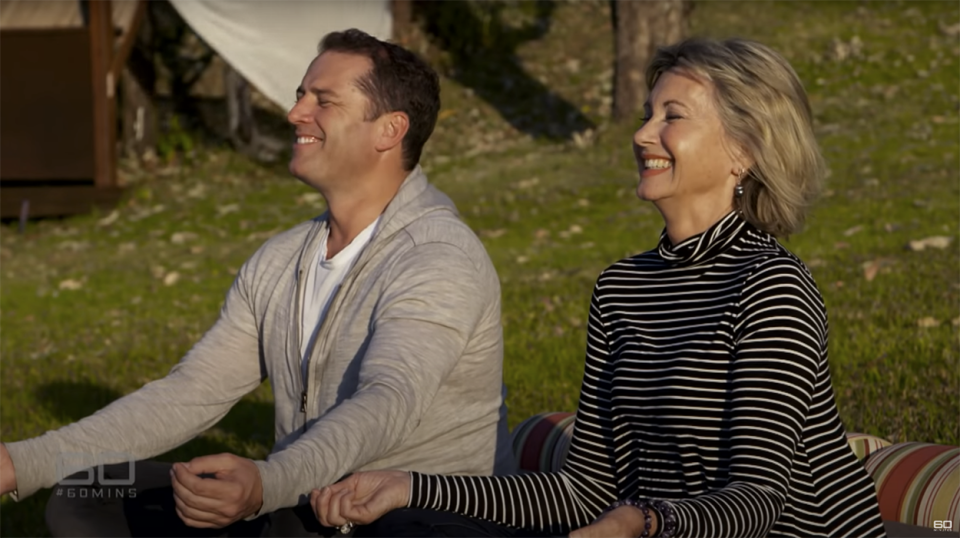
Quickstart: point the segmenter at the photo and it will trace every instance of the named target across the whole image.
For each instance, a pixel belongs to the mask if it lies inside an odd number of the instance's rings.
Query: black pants
[[[56,485],[46,508],[46,522],[52,536],[89,537],[188,537],[213,537],[334,536],[338,534],[336,529],[321,526],[308,504],[280,510],[249,521],[239,521],[221,529],[199,529],[186,526],[176,513],[172,487],[169,474],[172,464],[152,461],[140,461],[135,464],[135,479],[131,485],[101,485],[99,476],[94,476],[94,484],[87,486]],[[123,483],[130,474],[129,464],[103,466],[105,480]],[[90,475],[92,470],[74,474],[63,482]]]
[[[544,538],[552,535],[525,529],[517,529],[478,519],[447,512],[417,509],[400,509],[389,512],[377,521],[365,527],[358,527],[356,536],[383,537],[400,537],[487,537],[508,538],[531,537]]]

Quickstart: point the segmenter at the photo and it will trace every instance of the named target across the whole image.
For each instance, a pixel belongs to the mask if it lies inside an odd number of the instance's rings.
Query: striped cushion
[[[541,471],[551,472],[560,470],[566,458],[573,432],[575,414],[562,412],[541,413],[527,419],[514,429],[512,435],[513,448],[518,466],[521,470],[534,472]]]
[[[529,418],[516,427],[512,434],[513,449],[520,469],[528,471],[556,471],[561,467],[569,447],[569,441],[573,431],[574,413],[552,412],[539,414]],[[884,447],[892,445],[890,441],[866,434],[856,433],[847,433],[846,437],[849,445],[859,460],[863,461],[867,457]]]
[[[876,484],[882,519],[927,527],[934,527],[934,521],[952,520],[952,529],[960,529],[960,447],[918,443],[901,443],[881,449],[866,459],[865,466]]]
[[[856,433],[847,433],[846,436],[849,445],[859,460],[863,461],[867,457],[881,449],[892,444],[891,442],[884,439],[866,434]]]

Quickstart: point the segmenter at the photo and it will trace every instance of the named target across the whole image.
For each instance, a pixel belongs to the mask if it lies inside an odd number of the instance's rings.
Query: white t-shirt
[[[301,313],[301,341],[302,373],[306,375],[307,353],[311,343],[315,338],[332,299],[347,273],[372,236],[378,222],[378,218],[355,237],[353,241],[331,259],[327,259],[327,243],[329,228],[323,237],[314,259],[307,269]]]

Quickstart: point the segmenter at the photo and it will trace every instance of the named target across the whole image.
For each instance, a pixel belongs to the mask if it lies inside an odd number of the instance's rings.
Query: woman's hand
[[[640,536],[644,529],[645,521],[644,516],[641,510],[632,506],[621,506],[602,515],[591,524],[576,530],[570,533],[570,538],[635,538]],[[655,519],[649,532],[651,536],[657,531]]]
[[[372,471],[356,473],[337,483],[318,490],[314,489],[311,493],[311,502],[314,512],[321,524],[328,527],[339,527],[348,523],[359,524],[368,524],[392,510],[405,507],[408,503],[411,475],[402,471]]]

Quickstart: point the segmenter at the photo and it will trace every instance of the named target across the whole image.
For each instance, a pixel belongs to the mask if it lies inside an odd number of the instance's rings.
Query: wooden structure
[[[0,4],[0,214],[1,218],[65,215],[89,211],[93,207],[111,207],[122,194],[116,179],[116,141],[117,135],[116,86],[145,10],[144,1],[112,3],[108,0],[54,1],[6,0]]]

